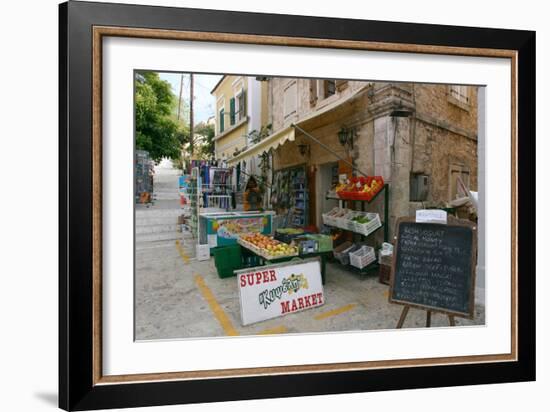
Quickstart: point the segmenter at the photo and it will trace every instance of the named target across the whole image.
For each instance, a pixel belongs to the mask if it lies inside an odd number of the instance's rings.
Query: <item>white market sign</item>
[[[281,264],[256,267],[236,272],[239,290],[242,324],[246,325],[278,317],[323,305],[325,301],[322,283],[319,259],[307,259],[309,260],[294,261]]]
[[[422,209],[416,211],[416,223],[436,223],[447,224],[447,214],[444,210],[430,209]]]

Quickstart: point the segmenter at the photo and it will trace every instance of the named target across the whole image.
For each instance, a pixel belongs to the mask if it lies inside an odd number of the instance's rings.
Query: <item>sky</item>
[[[215,99],[210,93],[221,77],[221,75],[212,75],[194,74],[194,117],[195,125],[203,121],[207,121],[209,117],[214,116],[215,110]],[[159,73],[160,78],[169,82],[176,97],[179,97],[181,73]],[[183,98],[188,104],[189,100],[189,91],[190,77],[188,73],[184,73],[183,78]]]

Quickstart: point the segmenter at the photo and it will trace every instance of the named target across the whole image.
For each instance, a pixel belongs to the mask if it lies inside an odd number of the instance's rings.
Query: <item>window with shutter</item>
[[[234,125],[235,123],[235,98],[231,98],[230,101],[230,125]]]
[[[318,99],[317,82],[317,80],[315,79],[310,79],[310,103],[311,105],[315,105]]]
[[[292,116],[296,114],[297,108],[297,84],[295,80],[285,87],[283,98],[283,102],[284,118],[285,120]]]
[[[225,113],[224,109],[221,109],[219,113],[220,113],[220,117],[219,122],[220,133],[223,133],[224,129],[224,117]]]
[[[238,102],[237,119],[240,121],[242,119],[246,116],[246,106],[245,101],[246,103],[245,97],[246,95],[244,91],[243,91],[237,96]]]
[[[330,97],[336,93],[336,82],[333,80],[325,80],[324,83],[324,98]]]
[[[470,104],[470,87],[463,85],[449,85],[449,102],[454,104],[468,111]]]
[[[459,186],[456,178],[460,178],[468,190],[470,186],[470,168],[463,163],[451,163],[449,171],[449,179],[450,177],[449,186],[449,201],[453,200],[464,195],[460,193]]]

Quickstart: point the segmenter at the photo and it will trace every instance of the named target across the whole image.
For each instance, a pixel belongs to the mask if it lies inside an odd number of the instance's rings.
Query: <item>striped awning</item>
[[[265,138],[227,161],[227,165],[233,165],[242,160],[258,155],[271,149],[275,149],[288,141],[295,141],[295,130],[293,127],[289,126],[278,131]]]

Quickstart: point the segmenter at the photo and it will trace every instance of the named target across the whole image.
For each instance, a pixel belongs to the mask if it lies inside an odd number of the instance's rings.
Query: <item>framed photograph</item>
[[[535,168],[535,32],[524,31],[69,1],[60,5],[60,137],[59,406],[68,411],[526,381],[535,380]]]

